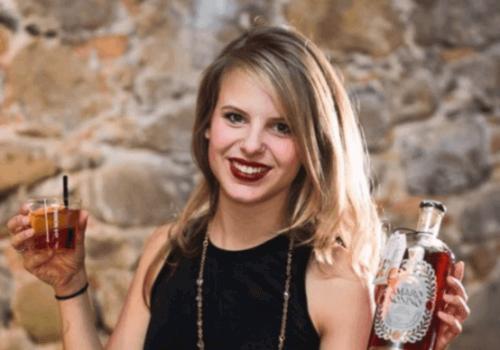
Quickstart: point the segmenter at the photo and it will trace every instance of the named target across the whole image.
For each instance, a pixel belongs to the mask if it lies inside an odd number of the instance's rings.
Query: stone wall
[[[53,292],[24,271],[16,253],[11,249],[5,223],[29,195],[61,193],[61,174],[69,174],[71,194],[80,196],[91,215],[87,232],[87,265],[98,328],[104,342],[115,326],[123,300],[145,241],[155,227],[171,219],[180,209],[198,178],[190,155],[189,142],[198,80],[201,72],[223,45],[255,23],[292,24],[312,38],[341,70],[357,106],[372,158],[376,196],[383,216],[394,226],[415,227],[420,199],[433,198],[443,201],[449,210],[440,235],[466,264],[465,285],[469,293],[472,312],[461,336],[449,349],[491,349],[500,343],[500,77],[500,2],[496,0],[75,0],[1,0],[0,13],[0,350],[61,349],[59,322]]]

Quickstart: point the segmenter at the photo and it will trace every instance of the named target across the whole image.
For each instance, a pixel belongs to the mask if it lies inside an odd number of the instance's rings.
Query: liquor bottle
[[[445,206],[437,201],[424,200],[420,204],[420,213],[416,231],[411,230],[417,236],[411,241],[409,235],[400,235],[404,238],[403,257],[395,264],[400,267],[392,269],[376,296],[376,310],[372,329],[368,346],[368,350],[434,350],[437,332],[440,324],[437,314],[444,306],[443,297],[445,282],[455,257],[446,244],[437,238],[442,219],[446,211]],[[406,236],[409,242],[406,244]]]

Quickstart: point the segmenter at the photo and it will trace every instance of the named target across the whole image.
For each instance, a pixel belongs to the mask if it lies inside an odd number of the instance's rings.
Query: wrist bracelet
[[[68,296],[61,296],[55,295],[55,298],[58,300],[65,300],[73,298],[79,295],[84,293],[87,289],[89,285],[88,281],[83,288],[73,294],[72,294]]]

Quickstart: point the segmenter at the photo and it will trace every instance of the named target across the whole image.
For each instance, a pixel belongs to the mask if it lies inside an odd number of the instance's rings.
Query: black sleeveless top
[[[209,243],[204,274],[203,297],[203,331],[206,350],[277,350],[283,310],[283,295],[286,276],[287,254],[289,239],[282,234],[256,247],[241,251],[229,251],[220,249]],[[172,350],[184,349],[195,350],[197,341],[196,281],[199,272],[200,256],[190,259],[182,258],[172,277],[166,282],[170,267],[166,263],[159,274],[151,291],[151,317],[145,340],[144,349],[149,350],[167,349]],[[292,272],[285,338],[284,349],[288,350],[309,349],[319,349],[319,337],[309,317],[305,289],[305,276],[306,268],[311,252],[311,247],[302,246],[294,249],[292,260]]]

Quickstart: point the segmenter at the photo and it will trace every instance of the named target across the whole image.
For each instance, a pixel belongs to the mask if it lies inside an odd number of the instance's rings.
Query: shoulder
[[[349,254],[345,248],[339,247],[334,256],[333,264],[322,263],[317,261],[314,257],[310,260],[306,275],[306,289],[310,316],[322,340],[322,348],[324,340],[336,345],[340,348],[349,348],[356,349],[359,345],[366,346],[367,338],[371,328],[374,305],[372,295],[372,289],[367,282],[358,277],[351,267]],[[323,348],[330,349],[329,345]]]
[[[166,248],[168,242],[171,238],[172,232],[175,227],[175,223],[169,223],[157,228],[149,238],[145,245],[139,262],[138,271],[143,270],[145,274],[148,269],[151,269],[150,273],[154,276],[158,273],[161,266],[160,262],[165,260],[160,259],[161,252]],[[161,258],[167,258],[165,256]]]
[[[174,227],[175,223],[172,222],[157,228],[150,237],[147,242],[144,249],[144,253],[150,253],[159,252],[160,248],[164,246],[168,241],[170,239],[172,230]],[[143,256],[147,256],[149,254],[143,254]]]

